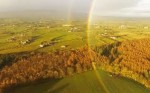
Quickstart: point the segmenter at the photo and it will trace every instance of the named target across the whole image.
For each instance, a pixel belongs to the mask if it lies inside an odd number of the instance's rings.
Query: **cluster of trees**
[[[120,42],[119,43],[107,46],[105,46],[107,47],[103,50],[102,55],[108,56],[107,57],[109,60],[109,62],[107,66],[105,67],[107,71],[109,71],[118,74],[123,75],[123,76],[131,78],[143,84],[148,87],[150,87],[150,39],[138,39],[140,40],[135,40]]]
[[[0,89],[4,89],[7,88],[21,85],[28,84],[42,80],[46,79],[55,78],[60,78],[77,73],[81,73],[88,70],[92,70],[92,62],[94,62],[98,59],[99,59],[98,55],[93,51],[88,48],[89,47],[85,47],[80,49],[67,51],[58,51],[54,53],[46,54],[48,53],[34,53],[28,57],[23,57],[16,62],[11,65],[6,65],[5,68],[4,66],[0,72]]]
[[[88,47],[84,47],[79,49],[66,51],[61,51],[59,50],[53,53],[30,53],[30,55],[22,53],[25,55],[15,57],[15,55],[7,56],[2,57],[0,61],[1,63],[5,63],[5,61],[9,62],[9,66],[8,64],[3,64],[0,71],[0,89],[7,89],[13,86],[17,86],[41,81],[41,80],[57,78],[62,78],[68,76],[73,75],[76,73],[81,73],[93,69],[93,63],[94,61],[97,66],[100,66],[105,69],[105,70],[115,74],[119,74],[126,77],[131,78],[143,84],[148,87],[150,87],[150,39],[142,39],[138,40],[134,40],[130,41],[119,42],[109,45],[101,47],[96,47],[93,49],[89,49]],[[10,60],[14,60],[11,63]]]

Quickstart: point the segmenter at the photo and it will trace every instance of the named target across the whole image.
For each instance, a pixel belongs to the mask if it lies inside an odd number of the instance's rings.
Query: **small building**
[[[13,42],[17,41],[17,37],[13,36],[9,39],[8,38],[8,42]]]
[[[40,42],[42,43],[38,46],[42,48],[50,45],[49,44],[47,41],[42,41],[44,42]]]
[[[65,24],[61,26],[65,27],[71,27],[73,25],[67,24]]]
[[[22,46],[23,45],[31,43],[33,41],[30,39],[28,39],[24,41],[21,41]]]
[[[109,73],[109,76],[112,77],[113,77],[113,74]]]
[[[22,41],[21,40],[21,44],[24,45],[28,42]]]
[[[108,34],[106,33],[102,33],[101,36],[108,36]]]
[[[49,26],[45,27],[48,29],[51,27]]]
[[[144,29],[149,29],[149,27],[147,26],[145,26]]]
[[[105,29],[104,31],[106,32],[109,31]]]
[[[126,29],[127,28],[126,25],[121,25],[120,24],[119,29]]]
[[[62,45],[61,48],[65,48],[69,46],[70,45]]]
[[[38,46],[42,48],[45,46],[41,44]]]
[[[66,46],[64,45],[62,45],[61,48],[66,48]]]
[[[109,38],[116,40],[115,39],[117,38],[113,36]]]
[[[21,37],[27,36],[24,34],[20,34],[20,38]]]
[[[56,42],[50,42],[45,41],[41,42],[42,43],[38,46],[41,48],[54,45]]]
[[[77,32],[79,29],[77,27],[74,27],[70,28],[71,29],[67,32]]]

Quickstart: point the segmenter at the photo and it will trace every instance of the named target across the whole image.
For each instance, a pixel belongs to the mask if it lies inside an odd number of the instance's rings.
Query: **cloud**
[[[125,8],[132,7],[138,4],[140,0],[96,0],[94,9],[97,11],[113,11],[111,10],[115,11],[113,10],[119,10]]]
[[[0,11],[16,11],[33,10],[45,10],[62,11],[83,12],[87,13],[90,10],[92,3],[95,0],[0,0]],[[148,16],[149,15],[150,7],[150,0],[96,0],[93,13],[97,14],[106,15],[138,15],[136,14],[146,15],[146,12]]]
[[[74,7],[72,8],[79,11],[80,10],[82,10],[83,11],[87,9],[85,8],[88,8],[91,3],[91,0],[0,0],[0,11],[9,11],[24,10],[68,10],[68,8]]]
[[[68,6],[72,5],[73,8],[77,10],[86,10],[86,8],[90,8],[91,6],[92,1],[95,1],[93,0],[0,0],[0,10],[6,10],[4,11],[11,10],[24,10],[28,9],[26,10],[37,9],[56,9],[54,10],[59,9],[63,9],[61,10],[68,8]],[[128,7],[136,5],[139,1],[140,0],[96,0],[95,9],[99,10],[99,11],[103,10],[107,11],[108,10],[116,10],[122,8]]]
[[[114,1],[110,0],[97,0],[95,4],[94,10],[92,11],[94,11],[93,14],[97,14],[103,16],[129,16],[127,17],[131,16],[134,17],[132,16],[145,17],[150,17],[150,0],[112,0]]]
[[[150,1],[148,0],[140,0],[140,2],[135,6],[134,6],[127,8],[122,9],[122,12],[125,12],[123,13],[129,16],[133,16],[146,17],[150,17]]]
[[[65,3],[62,2],[67,1],[69,0],[0,0],[0,10],[3,11],[13,10],[11,11],[15,10],[13,11],[18,10],[30,10],[34,9],[32,10],[37,9],[52,9],[57,7],[61,8],[61,7],[65,8],[66,7]]]

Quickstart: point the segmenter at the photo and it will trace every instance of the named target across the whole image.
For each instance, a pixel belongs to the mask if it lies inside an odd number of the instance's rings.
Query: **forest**
[[[147,87],[150,87],[150,55],[149,51],[150,47],[150,39],[146,38],[148,39],[142,39],[119,42],[118,42],[100,47],[99,46],[92,48],[87,47],[87,46],[73,50],[67,50],[57,51],[53,53],[44,53],[40,52],[36,53],[36,52],[23,53],[19,55],[14,56],[14,54],[10,54],[9,57],[7,57],[3,56],[3,61],[1,61],[1,63],[4,61],[10,63],[2,65],[0,73],[1,74],[0,79],[1,85],[0,83],[0,88],[2,92],[9,89],[20,86],[37,83],[47,79],[53,79],[66,77],[71,76],[75,74],[84,72],[95,69],[93,68],[93,63],[95,64],[97,68],[96,69],[103,69],[109,72],[114,74],[114,75],[127,77],[133,79],[138,82],[139,82]],[[9,62],[9,58],[10,59],[13,59],[14,62]]]
[[[34,83],[39,82],[46,79],[62,78],[68,76],[70,76],[76,73],[81,73],[93,69],[92,66],[92,62],[96,62],[96,60],[100,57],[93,51],[88,49],[88,47],[84,47],[76,50],[64,51],[57,51],[54,53],[46,54],[48,53],[35,53],[27,54],[27,56],[19,56],[21,57],[17,59],[16,58],[17,62],[13,62],[13,64],[10,63],[4,66],[0,72],[1,76],[0,75],[0,80],[1,84],[0,85],[0,89],[2,89],[7,90],[5,89],[6,87],[8,91],[9,88],[13,88],[15,87]],[[105,56],[100,59],[105,60]],[[7,59],[9,59],[8,57]],[[90,55],[92,56],[89,56]],[[12,77],[9,77],[10,76]]]
[[[109,63],[107,64],[103,64],[102,68],[103,67],[106,70],[115,74],[127,77],[133,79],[138,82],[139,82],[147,87],[150,87],[150,53],[149,51],[150,47],[150,40],[149,38],[145,38],[145,39],[132,40],[128,41],[119,42],[109,45],[105,47],[104,46],[104,51],[101,53],[102,55],[107,57],[108,60],[109,58]]]

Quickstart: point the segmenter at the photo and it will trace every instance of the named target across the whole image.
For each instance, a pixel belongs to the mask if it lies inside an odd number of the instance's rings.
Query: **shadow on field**
[[[69,87],[69,84],[65,84],[53,90],[48,91],[48,93],[61,93],[68,85]]]
[[[68,35],[61,35],[63,36],[59,36],[52,39],[51,41],[57,41],[61,40],[66,36]]]
[[[24,86],[20,86],[15,88],[12,88],[8,90],[4,90],[6,91],[2,93],[61,93],[62,90],[63,92],[63,88],[64,89],[70,84],[65,84],[61,86],[56,87],[54,87],[58,85],[55,85],[61,81],[61,79],[53,79],[49,80],[46,80],[42,82],[32,84]]]

